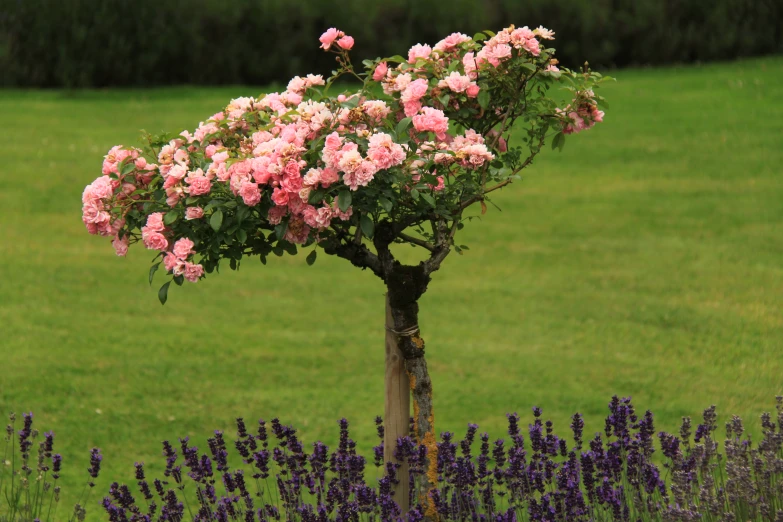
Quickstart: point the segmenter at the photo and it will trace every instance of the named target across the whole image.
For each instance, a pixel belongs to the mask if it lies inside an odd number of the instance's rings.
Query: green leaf
[[[352,202],[352,197],[351,193],[348,189],[344,189],[339,192],[338,197],[338,207],[342,212],[346,212],[350,206]]]
[[[423,199],[433,207],[435,207],[436,203],[433,197],[429,194],[422,192],[420,195],[422,199]]]
[[[241,223],[244,219],[250,212],[250,208],[244,205],[240,205],[239,207],[238,205],[236,216],[235,216],[238,223]]]
[[[236,237],[240,244],[244,244],[247,240],[247,232],[243,229],[237,230]]]
[[[406,117],[401,120],[397,125],[396,129],[396,133],[398,137],[404,133],[412,122],[412,118],[408,117]]]
[[[173,210],[165,214],[163,221],[165,225],[169,225],[173,223],[177,220],[178,216],[178,212]]]
[[[372,239],[374,235],[374,223],[370,217],[366,214],[362,214],[360,220],[360,224],[363,234],[368,237]]]
[[[316,260],[317,254],[317,250],[314,249],[306,258],[306,262],[308,266],[312,266]]]
[[[215,232],[219,231],[222,225],[223,221],[223,211],[219,209],[214,212],[210,218],[210,225]]]
[[[533,64],[528,62],[524,62],[519,64],[522,68],[526,69],[531,72],[535,72],[537,67]]]
[[[168,281],[159,289],[158,294],[159,301],[160,301],[162,305],[165,305],[167,298],[168,290],[171,283],[171,281]]]
[[[126,175],[135,170],[135,162],[131,161],[124,165],[121,171],[121,175]]]
[[[379,196],[379,201],[380,205],[388,212],[391,212],[393,207],[393,202],[390,200],[386,198],[381,196],[380,198]]]
[[[274,232],[276,237],[278,241],[281,241],[285,235],[288,226],[288,222],[284,221],[275,226]]]
[[[407,59],[400,55],[395,55],[393,56],[388,58],[384,58],[384,59],[380,61],[391,61],[400,63],[407,62]]]
[[[173,280],[178,286],[182,286],[182,285],[184,281],[184,276],[182,275],[178,275],[173,278]]]
[[[489,105],[490,99],[490,95],[486,87],[483,87],[479,92],[477,98],[480,106],[485,110]]]
[[[473,40],[476,42],[479,42],[485,40],[487,37],[484,33],[480,32],[478,33],[477,33],[473,36]]]
[[[308,204],[316,204],[321,202],[327,190],[323,188],[318,189],[310,192],[308,199]]]
[[[185,204],[188,205],[192,205],[198,201],[198,197],[192,196],[187,198],[186,197]]]
[[[450,95],[448,94],[444,94],[444,95],[437,99],[442,103],[444,107],[447,106],[448,106],[450,99]]]
[[[552,148],[553,150],[557,148],[562,149],[564,145],[565,140],[565,136],[562,132],[558,132],[554,137],[552,143]]]
[[[410,191],[411,196],[414,200],[418,200],[420,194],[418,190],[414,188]]]
[[[155,272],[157,271],[161,263],[159,262],[150,267],[149,274],[149,283],[151,286]]]
[[[341,103],[343,107],[351,109],[355,108],[358,104],[360,100],[360,96],[355,96]]]

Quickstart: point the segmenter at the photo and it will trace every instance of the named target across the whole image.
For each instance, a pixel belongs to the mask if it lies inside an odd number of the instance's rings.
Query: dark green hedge
[[[431,43],[456,30],[470,34],[485,28],[495,29],[510,24],[537,26],[541,24],[557,31],[556,45],[561,62],[574,67],[586,60],[600,67],[718,60],[783,51],[783,0],[342,0],[338,1],[314,0],[0,0],[0,84],[14,86],[71,87],[132,86],[174,84],[263,84],[313,72],[329,72],[333,59],[317,48],[317,38],[326,27],[337,26],[356,37],[355,58],[403,54],[414,42]]]

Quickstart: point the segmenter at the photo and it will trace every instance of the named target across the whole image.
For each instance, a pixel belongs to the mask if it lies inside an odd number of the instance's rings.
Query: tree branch
[[[410,243],[424,248],[432,252],[434,251],[436,247],[430,243],[422,239],[416,238],[401,232],[397,234],[397,237],[405,241]]]
[[[464,202],[460,206],[460,210],[463,210],[473,204],[484,199],[484,196],[489,193],[499,189],[513,182],[513,180],[509,178],[485,190],[481,195],[477,195],[470,198]]]
[[[350,240],[350,236],[347,230],[337,227],[333,223],[332,228],[336,232],[336,237],[321,243],[325,253],[329,255],[334,255],[350,261],[353,265],[363,269],[369,269],[377,276],[382,279],[385,279],[385,275],[381,261],[378,256],[374,253],[365,245],[360,242],[356,244]]]
[[[325,253],[329,255],[335,255],[351,262],[353,265],[363,269],[369,269],[379,278],[384,279],[384,272],[379,258],[364,245],[357,245],[352,243],[346,244],[331,242],[325,242],[323,246]]]
[[[455,234],[461,220],[462,210],[455,216],[449,231],[448,236],[444,236],[441,231],[439,234],[440,239],[436,245],[429,259],[423,262],[424,272],[426,276],[439,269],[441,264],[450,252],[450,248]],[[446,223],[438,222],[439,227]]]

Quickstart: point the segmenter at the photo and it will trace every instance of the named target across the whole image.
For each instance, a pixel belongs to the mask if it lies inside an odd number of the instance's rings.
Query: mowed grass
[[[575,411],[586,414],[588,434],[600,430],[609,397],[632,395],[639,410],[653,409],[659,429],[676,430],[681,418],[716,403],[722,415],[739,414],[755,427],[757,414],[772,407],[783,388],[783,58],[765,58],[729,64],[616,72],[619,81],[602,90],[611,103],[604,124],[568,139],[563,153],[547,151],[525,173],[525,179],[498,194],[486,215],[466,227],[458,241],[471,249],[448,259],[421,301],[421,325],[435,387],[436,429],[462,432],[469,421],[501,438],[507,412],[519,411],[527,424],[531,405],[540,405],[562,434]],[[372,418],[383,411],[383,285],[370,274],[322,254],[311,268],[302,256],[275,258],[265,267],[255,259],[194,285],[173,288],[164,308],[147,281],[150,252],[135,247],[126,260],[117,258],[106,239],[88,236],[79,219],[82,188],[100,174],[101,158],[112,144],[136,144],[139,128],[151,131],[191,129],[235,96],[259,93],[261,88],[239,88],[0,93],[0,319],[0,411],[35,411],[38,428],[55,430],[57,449],[65,455],[65,510],[75,501],[92,445],[101,447],[106,458],[95,501],[113,480],[131,481],[133,461],[147,461],[153,475],[161,470],[160,441],[188,435],[201,446],[214,428],[233,433],[233,418],[279,418],[298,427],[306,440],[336,441],[336,420],[347,416],[362,450],[375,443]]]

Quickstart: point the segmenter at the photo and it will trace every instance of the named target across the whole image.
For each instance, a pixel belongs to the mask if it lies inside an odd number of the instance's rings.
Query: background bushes
[[[264,84],[311,72],[329,72],[333,58],[317,49],[317,38],[325,28],[336,25],[356,37],[356,59],[400,54],[416,42],[433,43],[454,30],[469,33],[510,24],[552,27],[558,34],[556,45],[561,63],[575,67],[585,60],[602,67],[717,60],[783,51],[783,2],[772,0],[347,0],[336,2],[313,0],[0,0],[0,84],[11,86],[66,87],[137,86],[173,84]]]

